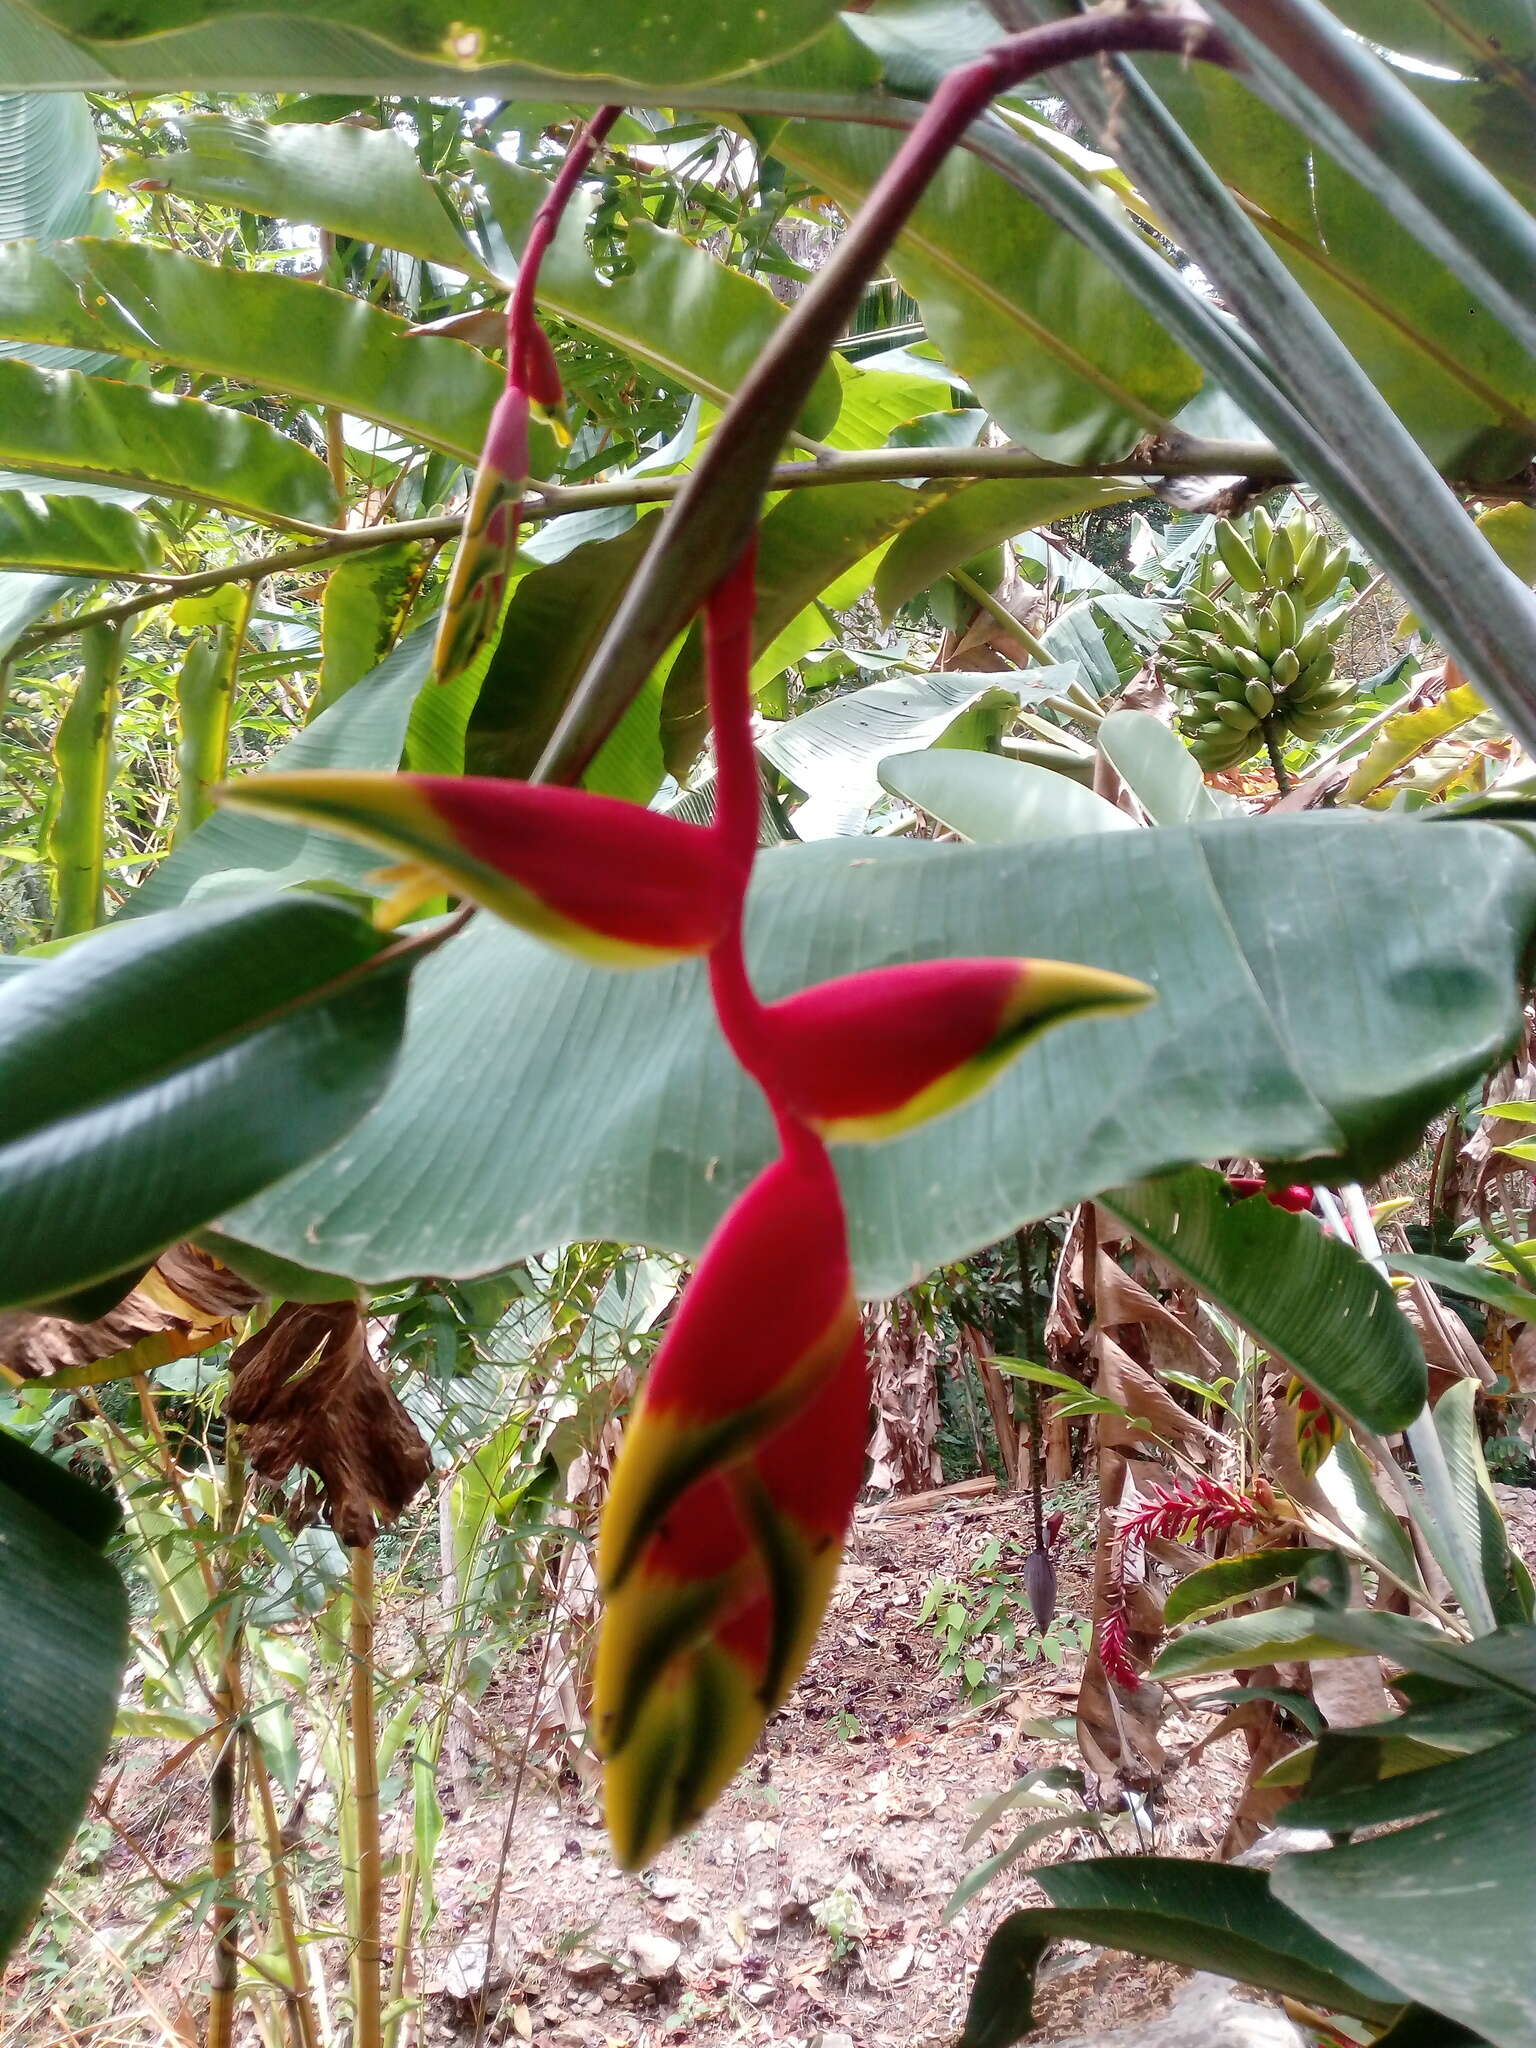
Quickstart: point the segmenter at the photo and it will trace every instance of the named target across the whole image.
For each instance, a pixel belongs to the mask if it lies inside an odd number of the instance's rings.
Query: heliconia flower
[[[808,1141],[768,1168],[734,1204],[705,1253],[654,1361],[610,1484],[596,1559],[606,1607],[595,1678],[595,1736],[606,1763],[608,1826],[620,1861],[637,1865],[701,1813],[734,1772],[804,1663],[831,1590],[864,1464],[869,1392],[836,1180],[821,1148]]]
[[[710,831],[614,798],[577,790],[491,778],[426,776],[365,771],[318,771],[257,775],[213,792],[225,804],[294,822],[301,821],[385,848],[402,859],[383,874],[399,886],[381,910],[381,922],[398,922],[430,899],[448,893],[472,899],[552,944],[610,967],[645,967],[709,950],[733,915],[736,880]]]
[[[829,1377],[793,1418],[746,1457],[694,1481],[661,1518],[617,1589],[609,1589],[594,1675],[594,1731],[605,1765],[605,1818],[617,1861],[636,1869],[699,1818],[739,1769],[804,1666],[831,1596],[865,1463],[869,1391],[861,1328],[855,1324]]]
[[[433,671],[438,683],[447,683],[463,671],[496,628],[506,584],[516,555],[522,500],[529,476],[529,393],[513,382],[505,388],[495,408],[476,474],[434,644]]]
[[[800,1116],[830,1142],[883,1140],[957,1106],[985,1088],[1021,1050],[1045,1031],[1066,1021],[1142,1007],[1154,994],[1145,984],[1106,970],[1048,960],[961,958],[874,969],[815,986],[769,1006],[766,1017],[775,1042],[784,1095]]]

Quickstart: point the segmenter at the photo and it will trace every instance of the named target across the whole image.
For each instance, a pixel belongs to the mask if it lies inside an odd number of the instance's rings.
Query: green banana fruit
[[[1295,550],[1288,527],[1276,529],[1266,554],[1263,580],[1272,587],[1282,586],[1290,582],[1295,570]]]
[[[1260,720],[1248,705],[1225,701],[1216,707],[1215,717],[1235,732],[1248,732],[1256,729]]]
[[[1248,707],[1261,720],[1269,717],[1275,708],[1276,700],[1274,692],[1269,686],[1259,681],[1250,681],[1245,686],[1244,694]]]
[[[1234,650],[1239,673],[1245,681],[1269,682],[1271,672],[1269,666],[1257,652],[1241,647]]]
[[[1214,537],[1216,549],[1233,582],[1243,591],[1254,592],[1264,587],[1265,574],[1251,548],[1233,523],[1224,519],[1216,525]]]
[[[1276,685],[1284,689],[1297,681],[1301,671],[1301,665],[1294,647],[1285,647],[1275,658],[1271,664],[1271,680]]]

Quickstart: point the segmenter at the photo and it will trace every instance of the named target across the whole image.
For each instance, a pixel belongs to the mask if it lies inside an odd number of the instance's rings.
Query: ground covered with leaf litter
[[[1049,1836],[944,1925],[944,1909],[958,1881],[1033,1815],[1011,1814],[969,1851],[964,1845],[979,1807],[1031,1769],[1080,1762],[1073,1747],[1028,1733],[1022,1724],[1071,1714],[1080,1655],[1069,1649],[1061,1666],[979,1651],[997,1695],[978,1704],[939,1666],[940,1647],[921,1607],[935,1579],[965,1582],[994,1539],[1030,1540],[1027,1502],[995,1495],[951,1500],[919,1513],[864,1513],[817,1653],[751,1766],[698,1828],[638,1877],[614,1869],[591,1791],[533,1759],[524,1771],[489,1945],[502,1841],[536,1678],[536,1654],[514,1662],[485,1699],[470,1799],[445,1825],[437,1856],[438,1915],[425,1941],[415,2042],[531,2041],[555,2048],[651,2048],[744,2041],[826,2048],[935,2048],[954,2039],[985,1936],[1008,1909],[1034,1899],[1028,1865],[1091,1849],[1081,1833]],[[106,1846],[95,1875],[73,1874],[63,1894],[91,1931],[55,1912],[45,1956],[35,1943],[7,1974],[3,2048],[33,2048],[83,2019],[69,1984],[87,1970],[114,2017],[83,2038],[130,2044],[198,2041],[207,1943],[135,1940],[147,1879],[142,1859],[120,1834]],[[206,1860],[202,1769],[196,1758],[177,1765],[172,1744],[125,1744],[111,1811],[167,1882],[187,1881]],[[1064,1949],[1047,1967],[1038,2006],[1041,2041],[1096,2037],[1166,2009],[1183,1984],[1182,1972],[1117,1956]],[[1145,1844],[1165,1853],[1213,1854],[1243,1779],[1242,1744],[1223,1741],[1168,1777]],[[1070,1547],[1061,1560],[1060,1612],[1081,1619],[1089,1596],[1087,1554]],[[1175,1759],[1212,1725],[1212,1715],[1173,1710],[1162,1731]],[[305,1816],[310,1843],[324,1853],[327,1816],[322,1804]],[[1133,1816],[1115,1821],[1109,1846],[1136,1847]],[[345,1997],[342,1942],[336,1941],[333,1997]],[[58,1973],[57,1996],[38,2000],[46,1969]],[[238,2026],[243,2042],[260,2039],[249,2009]]]

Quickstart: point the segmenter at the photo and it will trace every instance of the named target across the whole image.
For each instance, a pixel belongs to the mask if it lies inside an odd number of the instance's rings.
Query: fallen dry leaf
[[[378,1521],[393,1521],[424,1484],[432,1470],[429,1449],[368,1350],[364,1312],[355,1301],[316,1305],[287,1303],[232,1355],[228,1418],[245,1427],[245,1450],[252,1467],[268,1480],[281,1481],[297,1465],[313,1473],[326,1518],[340,1541],[355,1548],[372,1544]]]

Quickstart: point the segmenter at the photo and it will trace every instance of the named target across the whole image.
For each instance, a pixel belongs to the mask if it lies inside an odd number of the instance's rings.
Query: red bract
[[[863,1469],[868,1397],[861,1329],[846,1259],[835,1180],[820,1149],[799,1147],[758,1178],[734,1206],[711,1242],[653,1365],[610,1485],[597,1556],[607,1606],[594,1685],[595,1733],[605,1764],[607,1822],[617,1857],[633,1868],[699,1816],[737,1769],[804,1664],[831,1591]]]
[[[736,888],[712,833],[623,801],[579,791],[487,778],[418,776],[339,771],[262,775],[225,786],[216,793],[224,803],[289,820],[301,820],[384,848],[401,858],[386,874],[399,885],[386,911],[395,921],[444,892],[468,897],[562,948],[615,967],[642,967],[709,950],[733,916]]]
[[[1321,1397],[1298,1377],[1293,1376],[1287,1384],[1285,1399],[1294,1412],[1298,1455],[1304,1475],[1312,1476],[1327,1457],[1343,1434],[1343,1422]]]
[[[1021,1050],[1053,1026],[1077,1018],[1139,1007],[1152,997],[1146,985],[1103,970],[1053,961],[985,958],[942,960],[871,970],[816,986],[770,1006],[766,1012],[785,1100],[828,1141],[881,1140],[943,1113],[983,1090]]]
[[[804,1147],[770,1167],[737,1199],[712,1238],[652,1364],[641,1402],[630,1423],[605,1507],[599,1554],[599,1576],[610,1589],[621,1585],[638,1552],[673,1502],[701,1472],[740,1457],[788,1419],[830,1376],[859,1326],[836,1182],[820,1147]]]
[[[1309,1184],[1292,1184],[1281,1187],[1270,1186],[1261,1176],[1228,1175],[1228,1183],[1236,1199],[1247,1199],[1262,1192],[1271,1205],[1293,1214],[1306,1213],[1311,1209],[1315,1193]]]
[[[460,540],[440,618],[433,656],[434,675],[441,684],[450,681],[466,667],[495,628],[515,554],[521,516],[521,503],[529,475],[529,394],[514,383],[505,389],[495,408],[465,514]]]
[[[1257,1523],[1266,1505],[1257,1498],[1240,1494],[1216,1481],[1203,1477],[1172,1487],[1153,1484],[1147,1499],[1124,1513],[1120,1520],[1121,1543],[1143,1543],[1152,1537],[1189,1542],[1213,1530]]]
[[[1129,1649],[1129,1629],[1123,1605],[1116,1605],[1101,1621],[1098,1632],[1097,1645],[1101,1663],[1105,1672],[1112,1681],[1128,1690],[1138,1689],[1141,1677]]]

